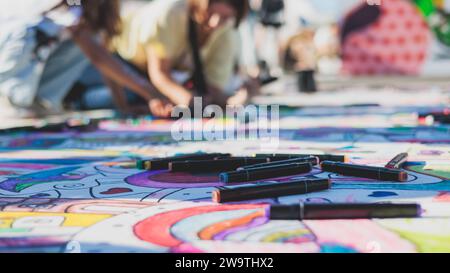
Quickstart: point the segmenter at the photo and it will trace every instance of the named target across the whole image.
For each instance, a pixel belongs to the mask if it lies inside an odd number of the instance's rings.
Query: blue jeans
[[[37,100],[42,101],[53,108],[61,108],[64,99],[89,65],[89,60],[84,55],[79,47],[71,41],[66,41],[60,45],[56,51],[52,54],[46,63],[38,89],[37,94]]]
[[[89,65],[84,71],[78,81],[79,84],[83,86],[85,90],[81,93],[79,98],[74,101],[76,107],[80,110],[110,109],[116,109],[116,107],[110,90],[105,84],[101,74],[93,65]],[[129,104],[145,104],[145,101],[140,97],[134,93],[129,90],[125,89],[126,97]]]
[[[101,75],[90,63],[81,50],[73,41],[69,40],[59,43],[57,47],[45,61],[39,61],[34,55],[33,49],[36,45],[36,27],[17,26],[13,24],[8,29],[2,30],[0,34],[0,77],[0,90],[16,108],[31,109],[45,113],[60,113],[63,109],[63,103],[77,82],[84,84],[89,89],[85,92],[81,93],[81,97],[76,99],[75,105],[80,105],[86,110],[103,108],[114,109],[115,107],[111,94],[103,82]],[[138,97],[130,92],[126,92],[130,103],[140,101]]]

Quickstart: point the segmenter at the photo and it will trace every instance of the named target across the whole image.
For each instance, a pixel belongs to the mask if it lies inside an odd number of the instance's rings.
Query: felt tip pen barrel
[[[269,159],[261,158],[231,158],[227,159],[207,160],[199,160],[177,161],[169,163],[169,170],[172,172],[185,172],[194,173],[217,172],[222,172],[231,171],[241,166],[252,164],[267,163]]]
[[[401,153],[394,157],[385,167],[391,169],[400,169],[408,159],[408,153]]]
[[[261,180],[265,180],[274,178],[283,177],[301,174],[308,173],[312,170],[312,164],[308,163],[290,163],[292,164],[279,165],[268,167],[237,171],[221,173],[219,176],[222,182],[227,183],[234,183],[247,182]]]
[[[273,205],[267,208],[266,215],[272,220],[316,220],[339,219],[371,219],[376,218],[380,219],[387,218],[416,218],[421,216],[422,210],[420,204],[392,204],[388,203],[366,204],[349,203],[341,204],[328,204],[298,203],[300,204],[288,205]]]
[[[331,188],[331,180],[327,179],[303,179],[294,181],[265,185],[248,186],[239,188],[231,189],[217,190],[212,193],[212,200],[218,203],[235,202],[268,198],[274,198],[283,196],[298,195],[327,190]]]
[[[207,153],[196,153],[192,154],[186,154],[170,157],[162,158],[158,158],[147,160],[139,160],[136,162],[136,166],[138,169],[153,170],[164,170],[169,168],[169,163],[177,161],[196,160],[208,160],[213,159],[219,156],[225,156],[228,154],[214,153],[209,154]]]
[[[337,162],[325,161],[321,163],[321,167],[323,171],[349,176],[365,178],[383,181],[388,181],[405,182],[408,180],[408,176],[407,172],[399,170],[386,168],[382,167],[376,167],[370,166],[349,164]]]
[[[266,163],[267,162],[270,162],[270,158],[265,158],[259,157],[261,158],[242,156],[242,157],[240,156],[236,157],[232,156],[234,157],[228,156],[221,156],[213,158],[215,160],[219,160],[230,159],[237,160],[254,159],[264,159]]]
[[[313,156],[308,156],[310,157],[304,157],[285,160],[277,161],[272,161],[268,163],[264,163],[251,165],[243,166],[238,168],[237,171],[265,167],[288,164],[293,163],[310,163],[314,166],[319,164],[319,160],[318,158]]]
[[[314,156],[319,158],[320,162],[325,161],[345,162],[349,162],[347,156],[343,155],[318,154],[257,154],[254,156],[259,157],[267,157],[278,158],[282,158],[282,160],[305,157]]]

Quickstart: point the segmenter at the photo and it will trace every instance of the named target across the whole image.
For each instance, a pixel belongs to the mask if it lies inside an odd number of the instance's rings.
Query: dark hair
[[[82,7],[83,11],[82,16],[82,23],[86,24],[89,27],[94,31],[103,32],[107,41],[108,41],[120,32],[120,7],[119,0],[82,0]]]
[[[231,6],[236,12],[236,29],[240,24],[246,16],[249,10],[249,4],[248,0],[189,0],[189,3],[191,11],[196,12],[197,12],[203,8],[205,8],[209,5],[215,3],[225,3]]]

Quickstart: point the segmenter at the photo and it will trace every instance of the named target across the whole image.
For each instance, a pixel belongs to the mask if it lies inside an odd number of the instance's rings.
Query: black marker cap
[[[267,157],[272,158],[272,161],[279,160],[285,160],[297,158],[301,158],[313,156],[319,158],[320,162],[325,161],[346,162],[349,160],[347,156],[343,155],[318,154],[257,154],[254,156],[259,157]]]
[[[340,174],[342,175],[372,179],[383,181],[391,181],[406,182],[408,179],[408,173],[397,169],[391,169],[382,167],[378,167],[363,165],[349,164],[337,162],[327,161],[321,162],[321,167],[323,171]]]
[[[268,198],[274,198],[283,196],[298,195],[327,190],[331,187],[331,181],[328,179],[299,179],[288,182],[281,182],[264,185],[255,185],[230,189],[221,189],[213,192],[213,201],[220,203],[244,201]]]
[[[339,203],[325,204],[303,203],[291,205],[277,205],[271,206],[269,211],[268,211],[270,219],[277,220],[316,220],[339,219],[371,219],[376,218],[380,219],[389,218],[413,218],[420,217],[422,211],[420,204],[407,204],[377,203]]]
[[[169,163],[171,162],[191,160],[210,160],[215,158],[219,156],[227,156],[227,154],[215,153],[211,154],[205,153],[196,153],[192,154],[185,154],[171,157],[163,158],[158,158],[147,160],[138,161],[137,166],[138,168],[142,166],[147,170],[164,170],[169,169]]]
[[[265,163],[250,165],[241,166],[241,167],[236,170],[238,171],[252,169],[264,167],[269,167],[273,166],[280,165],[295,163],[310,163],[315,166],[319,164],[319,160],[318,157],[310,156],[306,157],[303,157],[290,159],[284,160],[277,160],[273,161],[273,160],[267,163]],[[270,159],[271,158],[267,159],[270,160]]]
[[[196,173],[219,172],[231,171],[241,166],[250,164],[254,164],[267,163],[267,159],[261,158],[230,158],[226,159],[202,160],[175,161],[169,163],[169,170],[172,172],[181,172]]]
[[[271,220],[299,220],[300,218],[300,208],[299,204],[295,204],[297,205],[273,205],[268,207],[265,214],[269,216]]]

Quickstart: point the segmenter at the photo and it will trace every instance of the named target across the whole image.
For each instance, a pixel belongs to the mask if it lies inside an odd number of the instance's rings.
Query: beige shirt
[[[112,42],[113,49],[123,58],[144,70],[147,68],[147,49],[152,48],[159,57],[170,60],[174,70],[193,72],[193,64],[188,32],[188,5],[186,0],[157,0],[123,15],[123,31],[121,35],[115,38]],[[213,33],[207,42],[202,48],[200,53],[202,58],[205,76],[208,83],[223,89],[231,79],[235,62],[237,57],[239,44],[238,33],[231,23],[222,27]]]

